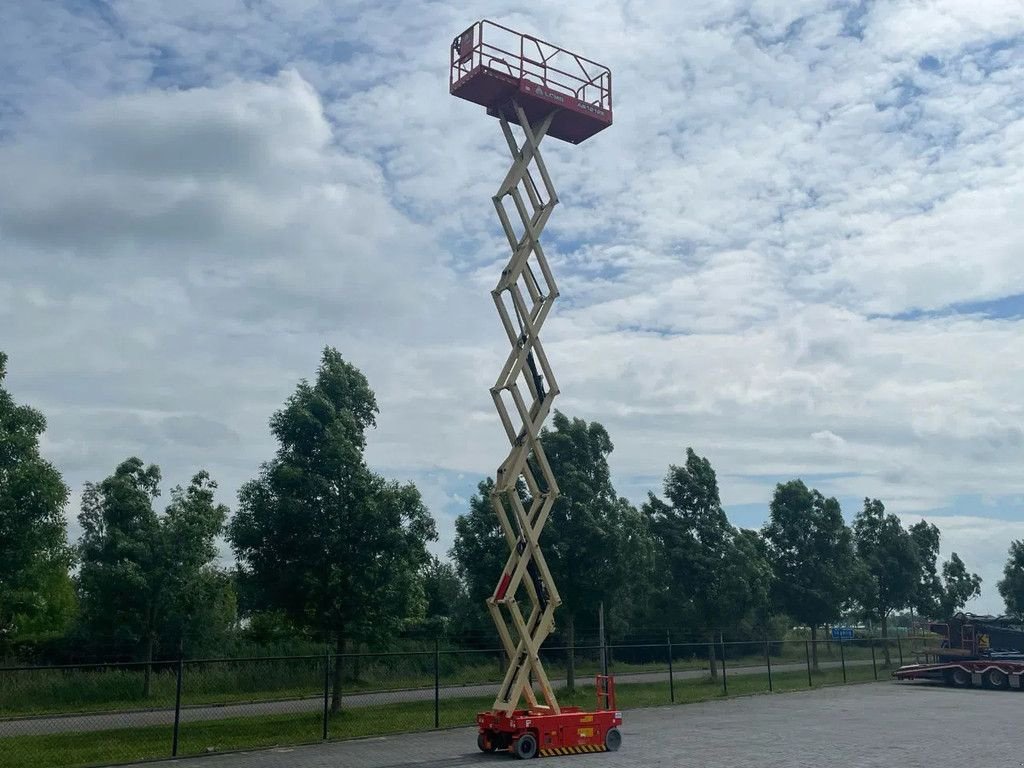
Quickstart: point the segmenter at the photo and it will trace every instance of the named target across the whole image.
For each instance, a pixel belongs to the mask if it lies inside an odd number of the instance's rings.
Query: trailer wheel
[[[535,757],[537,753],[538,745],[536,738],[530,733],[526,733],[519,737],[513,746],[514,752],[517,758],[522,759],[529,759]]]
[[[616,751],[620,748],[622,741],[622,737],[621,733],[618,729],[613,727],[608,730],[605,735],[605,746],[608,751]]]
[[[966,688],[971,687],[972,681],[971,675],[966,670],[959,668],[955,668],[952,672],[950,678],[954,687]]]
[[[1008,687],[1008,677],[1005,672],[996,668],[987,670],[986,677],[989,686],[995,689],[1004,689]]]

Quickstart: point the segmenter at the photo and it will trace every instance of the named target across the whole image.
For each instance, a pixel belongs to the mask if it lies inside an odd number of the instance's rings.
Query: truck
[[[897,680],[933,680],[955,687],[964,688],[975,687],[1000,690],[1011,689],[1020,690],[1024,685],[1024,629],[1019,620],[1005,616],[980,615],[959,612],[945,622],[930,622],[929,630],[936,638],[934,645],[922,648],[923,662],[901,666],[891,674]]]

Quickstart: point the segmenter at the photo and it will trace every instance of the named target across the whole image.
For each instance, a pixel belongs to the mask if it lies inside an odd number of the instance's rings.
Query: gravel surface
[[[829,766],[848,768],[933,768],[937,765],[964,765],[982,768],[1021,767],[1022,749],[1017,741],[1024,704],[1023,693],[951,689],[926,684],[885,682],[786,694],[752,696],[680,706],[627,711],[623,728],[624,743],[620,752],[544,758],[543,767],[622,768],[629,766],[662,766],[672,768],[818,768]],[[227,754],[145,765],[184,768],[437,768],[444,766],[517,766],[508,754],[484,755],[476,751],[474,729],[460,729],[237,754]]]

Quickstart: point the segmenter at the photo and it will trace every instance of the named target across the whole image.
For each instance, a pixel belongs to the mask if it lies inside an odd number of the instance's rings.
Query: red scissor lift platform
[[[585,711],[578,707],[562,707],[560,714],[537,713],[527,709],[517,710],[509,716],[499,710],[477,714],[478,734],[478,747],[485,752],[505,750],[520,758],[525,758],[609,751],[617,751],[622,741],[618,728],[622,723],[622,712],[615,710],[614,678],[598,675],[596,681],[598,703],[596,711]]]
[[[510,104],[514,101],[522,107],[531,123],[543,118],[556,109],[548,135],[577,145],[612,124],[611,73],[607,67],[534,37],[516,32],[506,27],[484,20],[474,24],[455,39],[451,49],[450,92],[454,95],[485,107],[489,115],[518,122]]]
[[[507,751],[519,758],[618,750],[621,740],[622,713],[616,710],[614,680],[605,674],[596,677],[597,706],[594,711],[559,706],[538,654],[541,645],[553,627],[553,611],[561,602],[537,541],[559,489],[539,445],[540,425],[557,390],[539,341],[539,330],[557,293],[538,238],[557,199],[537,145],[547,136],[578,145],[612,124],[611,74],[608,68],[554,45],[486,20],[477,22],[454,39],[450,54],[450,93],[486,108],[488,114],[499,119],[514,162],[494,201],[513,252],[493,296],[508,293],[521,327],[518,339],[503,300],[495,299],[513,347],[510,357],[491,392],[511,443],[511,452],[498,471],[491,500],[510,547],[510,556],[494,594],[487,601],[510,663],[492,710],[477,714],[479,748],[484,752]],[[533,493],[528,510],[515,493],[507,508],[501,497],[515,486],[518,476]],[[523,427],[517,432],[500,393],[509,390]],[[510,196],[526,234],[517,234],[503,203]],[[520,608],[515,593],[524,582],[531,609],[527,620]],[[524,144],[518,148],[510,124],[523,128]],[[531,449],[539,458],[536,474],[525,459]],[[516,638],[506,625],[502,611],[507,609]],[[542,692],[538,698],[532,675]],[[532,378],[523,373],[528,363]]]

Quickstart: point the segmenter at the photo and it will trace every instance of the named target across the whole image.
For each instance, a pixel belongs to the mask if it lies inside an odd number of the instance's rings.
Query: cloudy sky
[[[925,516],[943,529],[943,556],[955,549],[986,581],[975,610],[1000,611],[996,584],[1011,537],[1024,537],[1024,9],[1019,0],[726,0],[527,3],[430,0],[67,1],[0,4],[0,347],[10,355],[8,385],[18,399],[40,407],[50,420],[44,447],[76,492],[133,453],[162,467],[168,487],[208,467],[227,501],[273,452],[266,421],[302,377],[313,376],[322,346],[332,344],[368,375],[382,410],[367,455],[381,473],[418,484],[440,524],[442,553],[476,483],[503,459],[507,444],[487,393],[506,355],[505,337],[488,295],[507,252],[490,200],[508,166],[499,126],[480,108],[447,95],[448,49],[454,35],[484,16],[575,49],[613,69],[615,125],[579,147],[547,142],[545,155],[561,200],[544,237],[563,294],[543,332],[567,414],[603,421],[614,440],[613,468],[619,491],[639,502],[690,445],[713,461],[734,523],[760,526],[775,483],[797,476],[841,500],[850,518],[866,495],[880,498],[909,524]]]

